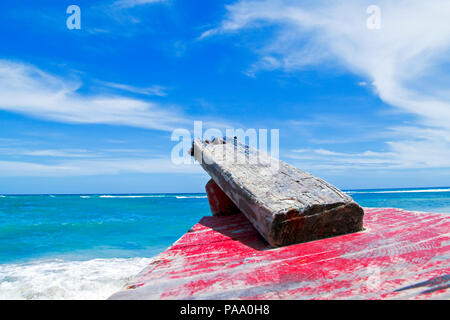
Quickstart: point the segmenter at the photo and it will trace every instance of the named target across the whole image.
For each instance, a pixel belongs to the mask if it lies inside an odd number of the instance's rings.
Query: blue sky
[[[175,166],[170,160],[170,153],[176,142],[171,141],[171,132],[177,128],[193,129],[193,121],[202,120],[206,127],[280,129],[280,158],[346,189],[361,188],[448,186],[450,179],[450,28],[448,22],[450,6],[447,0],[417,1],[302,1],[258,1],[106,0],[102,1],[25,1],[3,3],[0,17],[0,193],[103,193],[202,192],[209,177],[197,166]],[[81,30],[68,30],[66,7],[76,3],[81,9]],[[381,11],[381,30],[369,30],[366,25],[369,14],[365,11],[370,4],[377,4]]]

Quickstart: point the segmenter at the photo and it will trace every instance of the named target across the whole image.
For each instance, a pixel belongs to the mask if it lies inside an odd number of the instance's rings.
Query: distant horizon
[[[134,193],[115,193],[100,192],[96,193],[24,193],[14,194],[4,193],[0,193],[0,196],[45,196],[58,195],[65,196],[63,195],[72,196],[84,196],[82,195],[91,196],[99,196],[103,195],[120,196],[126,196],[137,195],[135,196],[144,195],[168,195],[191,194],[206,194],[206,192],[164,192],[158,193],[154,192],[144,193],[140,192]],[[434,186],[430,187],[407,187],[385,188],[376,188],[354,189],[340,189],[344,192],[361,191],[387,191],[418,190],[449,189],[450,191],[450,186]]]

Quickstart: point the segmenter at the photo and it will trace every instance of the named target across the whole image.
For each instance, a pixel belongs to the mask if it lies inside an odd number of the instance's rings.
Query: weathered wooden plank
[[[445,214],[410,212],[398,209],[371,209],[365,208],[365,231],[275,249],[271,249],[243,214],[205,217],[171,247],[159,255],[122,290],[113,295],[110,299],[449,299],[450,271],[450,216]]]
[[[228,140],[218,139],[210,143],[194,139],[193,154],[196,159],[228,197],[234,202],[271,246],[276,247],[359,231],[363,230],[363,217],[364,213],[360,206],[349,196],[323,180],[315,177],[282,161],[277,160],[255,149],[244,145],[235,139]]]

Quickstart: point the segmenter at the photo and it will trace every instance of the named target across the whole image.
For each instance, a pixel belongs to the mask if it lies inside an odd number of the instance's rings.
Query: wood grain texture
[[[205,217],[167,250],[154,258],[151,263],[122,290],[113,295],[110,299],[449,299],[450,273],[450,216],[446,214],[410,212],[398,209],[372,209],[365,208],[365,231],[279,248],[271,249],[243,214]]]
[[[363,217],[364,213],[360,206],[349,196],[330,184],[282,161],[274,159],[267,155],[245,145],[234,139],[225,142],[219,138],[210,144],[195,138],[193,150],[195,158],[217,184],[245,215],[271,246],[276,247],[323,238],[335,235],[361,231],[363,227]]]

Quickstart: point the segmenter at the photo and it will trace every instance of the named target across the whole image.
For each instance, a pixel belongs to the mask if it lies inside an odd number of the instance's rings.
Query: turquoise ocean
[[[210,214],[208,200],[205,194],[163,194],[91,195],[8,195],[0,195],[0,299],[104,299],[122,287],[130,278],[141,270],[150,262],[152,257],[163,251],[181,236],[204,216]],[[434,188],[365,190],[346,190],[362,207],[393,207],[416,211],[450,213],[450,187]]]

